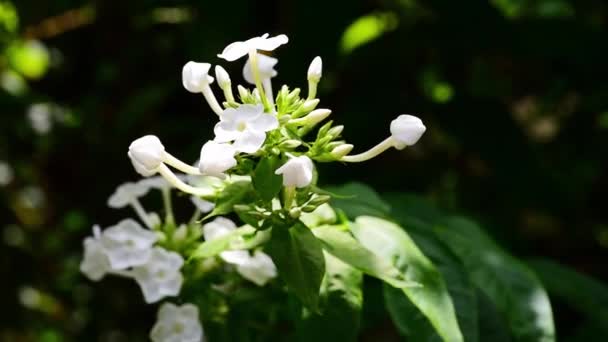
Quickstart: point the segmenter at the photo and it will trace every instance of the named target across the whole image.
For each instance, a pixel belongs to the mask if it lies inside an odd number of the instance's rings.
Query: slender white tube
[[[201,175],[199,168],[189,165],[176,158],[167,152],[165,151],[163,155],[162,161],[183,172],[192,175]]]
[[[185,183],[181,180],[165,165],[161,164],[158,169],[158,172],[172,185],[176,188],[186,193],[198,196],[211,196],[214,194],[207,189],[193,187]]]
[[[216,98],[208,84],[204,84],[206,85],[202,88],[202,92],[206,100],[213,111],[218,115],[220,115],[223,111],[222,107],[219,104],[216,99]]]
[[[395,142],[391,136],[372,148],[365,152],[359,154],[353,155],[348,155],[341,158],[340,161],[347,162],[362,162],[370,159],[375,157],[390,148],[393,147]]]

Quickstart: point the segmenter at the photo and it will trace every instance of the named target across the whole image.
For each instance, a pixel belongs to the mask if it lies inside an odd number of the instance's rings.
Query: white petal
[[[222,52],[223,53],[216,55],[220,58],[222,58],[228,61],[234,61],[248,54],[249,52],[249,48],[245,42],[236,42],[228,45]]]
[[[221,253],[220,254],[221,257],[225,262],[237,265],[242,265],[248,262],[250,258],[250,255],[248,251],[242,250],[235,250],[233,251],[225,251]]]
[[[219,143],[215,141],[208,141],[201,149],[199,164],[200,171],[205,175],[213,176],[223,178],[224,176],[224,172],[235,166],[237,163],[234,155],[236,152],[233,146],[225,143]]]
[[[191,201],[201,213],[207,213],[213,210],[215,204],[195,196],[191,196]]]
[[[261,54],[257,55],[258,63],[258,69],[260,76],[262,80],[274,77],[278,74],[274,67],[278,62],[278,59]],[[255,84],[255,80],[253,74],[251,66],[251,60],[248,58],[244,66],[243,71],[243,75],[246,81],[251,84]]]
[[[426,128],[420,119],[411,115],[401,115],[391,122],[390,129],[392,136],[399,144],[395,147],[399,149],[413,145],[419,140],[426,130]]]
[[[288,38],[286,35],[282,34],[271,38],[264,39],[256,42],[255,47],[257,49],[267,51],[272,51],[276,49],[278,47],[287,43],[288,43]]]
[[[184,88],[190,92],[195,93],[202,92],[203,87],[208,86],[212,81],[213,83],[213,78],[208,75],[211,65],[208,63],[198,63],[190,61],[183,66],[182,73],[182,81]]]
[[[262,114],[256,118],[249,123],[248,126],[250,129],[262,132],[266,132],[278,128],[278,121],[275,115],[271,114]]]
[[[143,167],[146,170],[150,172],[155,171],[159,166],[162,161],[165,149],[158,137],[151,135],[146,135],[132,142],[129,147],[128,155],[132,160],[135,166]]]
[[[266,138],[266,134],[265,133],[252,130],[246,130],[234,141],[233,147],[239,152],[247,153],[252,154],[258,151],[262,146]]]
[[[236,229],[236,226],[234,222],[226,218],[222,217],[217,217],[212,221],[204,225],[203,226],[203,234],[206,241],[210,241],[225,235]]]
[[[293,157],[276,170],[275,174],[283,176],[283,186],[294,186],[301,188],[308,186],[312,182],[314,165],[308,156]]]

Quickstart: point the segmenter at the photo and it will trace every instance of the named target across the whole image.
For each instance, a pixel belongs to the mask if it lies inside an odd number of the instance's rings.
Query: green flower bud
[[[351,144],[343,144],[331,150],[331,155],[338,160],[347,155],[351,152],[354,146]]]
[[[301,141],[293,139],[289,139],[291,140],[286,140],[282,142],[279,144],[279,148],[289,149],[293,149],[299,147],[302,143]]]
[[[338,137],[342,132],[344,128],[344,126],[342,125],[338,125],[328,130],[327,135],[332,137],[332,139],[334,139]]]

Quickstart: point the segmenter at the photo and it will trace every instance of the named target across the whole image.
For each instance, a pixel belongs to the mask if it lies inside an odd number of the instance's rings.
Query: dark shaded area
[[[215,57],[228,43],[268,32],[288,34],[291,43],[277,50],[279,76],[274,79],[275,92],[281,84],[306,88],[306,71],[313,56],[323,56],[324,72],[319,91],[322,107],[332,108],[332,120],[345,125],[344,136],[360,152],[386,138],[390,121],[402,112],[419,115],[426,124],[428,131],[416,146],[400,151],[392,150],[364,164],[318,166],[323,185],[355,180],[368,183],[381,192],[407,191],[426,196],[448,212],[474,217],[508,250],[520,258],[546,256],[603,281],[608,279],[605,263],[608,256],[607,166],[608,126],[608,4],[598,0],[570,1],[428,1],[400,0],[341,2],[319,1],[132,1],[15,0],[20,23],[13,34],[3,26],[0,71],[15,69],[6,52],[14,40],[39,39],[50,51],[50,68],[41,78],[26,80],[29,90],[18,94],[0,88],[0,157],[14,168],[14,181],[0,189],[1,279],[0,341],[43,341],[86,340],[86,336],[98,336],[101,341],[143,341],[156,313],[144,305],[136,285],[113,277],[94,284],[77,273],[84,239],[93,224],[111,225],[131,212],[111,210],[104,204],[118,183],[138,179],[125,153],[130,141],[145,134],[158,134],[169,151],[185,160],[195,160],[203,143],[211,137],[216,118],[200,95],[190,94],[181,87],[181,67],[189,60],[222,64],[232,76],[234,84],[242,83],[242,62],[226,63]],[[366,305],[362,336],[367,339],[397,336],[381,309],[382,299],[372,281]],[[361,16],[373,15],[386,29],[378,37],[347,52],[341,48],[344,31]],[[47,134],[37,134],[32,128],[27,114],[33,103],[50,103],[66,111]],[[558,336],[583,335],[580,324],[585,321],[559,300],[554,306]],[[22,302],[34,289],[44,304],[30,309]],[[353,36],[360,37],[378,27],[368,25]],[[32,190],[42,202],[31,203]]]

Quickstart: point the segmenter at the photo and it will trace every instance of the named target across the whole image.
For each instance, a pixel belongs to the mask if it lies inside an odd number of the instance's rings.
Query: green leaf
[[[282,177],[275,174],[275,170],[279,167],[280,161],[278,157],[274,156],[269,156],[260,160],[255,169],[252,178],[253,187],[259,195],[264,201],[270,201],[280,192],[282,185]]]
[[[577,272],[574,270],[546,259],[537,259],[530,262],[531,265],[537,273],[550,294],[563,300],[578,311],[603,326],[608,328],[608,286],[592,278]]]
[[[517,341],[533,341],[550,342],[555,341],[555,334],[551,307],[547,294],[535,274],[522,263],[506,253],[499,247],[473,222],[460,218],[450,218],[441,225],[434,228],[440,239],[449,246],[456,255],[462,260],[470,275],[473,282],[491,299],[498,309],[508,320],[510,328],[514,337]]]
[[[362,288],[362,273],[328,253],[324,253],[325,257],[326,273],[322,283],[320,299],[320,314],[304,310],[302,317],[296,323],[296,328],[298,340],[303,341],[329,342],[338,341],[356,341],[358,336],[363,299]]]
[[[224,251],[230,248],[231,243],[244,235],[247,235],[255,233],[255,228],[249,226],[245,226],[234,230],[227,234],[212,240],[206,241],[200,244],[190,257],[190,259],[194,259],[207,258],[215,256]]]
[[[233,211],[233,207],[235,204],[244,203],[253,197],[253,188],[251,182],[245,181],[240,181],[227,185],[219,195],[215,203],[215,206],[212,212],[207,215],[203,220],[216,216],[228,214]]]
[[[382,217],[386,217],[390,211],[390,206],[380,198],[378,194],[372,189],[366,185],[359,183],[349,183],[339,187],[329,188],[328,191],[337,193],[340,196],[332,200],[332,205],[344,211],[347,216],[351,218],[355,218],[359,216],[366,215]]]
[[[395,262],[395,266],[405,273],[406,280],[419,283],[423,287],[407,287],[400,289],[403,293],[426,317],[444,341],[463,341],[463,337],[458,325],[453,304],[441,274],[429,259],[421,252],[413,241],[403,229],[394,223],[378,218],[365,216],[357,218],[351,229],[357,240],[367,248],[381,257]]]
[[[477,308],[479,320],[479,340],[483,342],[485,341],[500,342],[510,342],[511,338],[508,323],[503,315],[502,316],[489,297],[478,288],[476,290],[477,304]]]
[[[398,287],[408,285],[403,278],[403,274],[391,263],[390,259],[383,259],[367,249],[354,238],[349,232],[342,229],[342,226],[334,225],[326,225],[315,228],[313,232],[318,239],[323,243],[323,248],[328,252],[342,261],[371,276],[390,282]]]
[[[303,223],[299,222],[292,227],[288,228],[277,226],[273,227],[271,240],[268,242],[267,250],[277,267],[280,276],[286,283],[289,289],[294,292],[304,305],[316,312],[318,304],[320,286],[325,272],[325,266],[323,253],[320,241],[316,239],[312,232]]]

